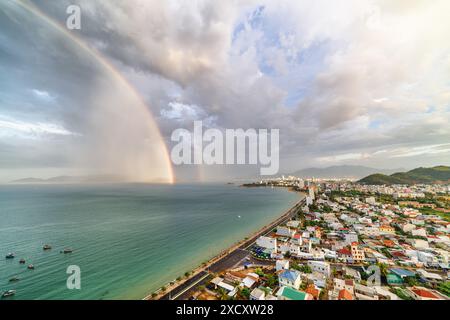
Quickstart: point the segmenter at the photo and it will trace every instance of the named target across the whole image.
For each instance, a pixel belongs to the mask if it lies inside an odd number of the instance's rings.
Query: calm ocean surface
[[[163,285],[190,270],[279,216],[300,199],[300,195],[283,189],[257,188],[243,188],[233,185],[177,185],[171,186],[128,184],[124,185],[95,185],[84,186],[74,185],[0,186],[0,292],[9,289],[18,290],[14,299],[139,299]],[[67,275],[66,270],[69,265],[78,265],[81,269],[81,290],[67,290],[66,285]],[[71,254],[62,254],[58,251],[68,246],[75,251]],[[17,258],[10,260],[4,259],[7,252],[14,252]],[[52,250],[43,252],[42,246],[47,243],[53,246]],[[8,279],[17,275],[21,281],[10,284]],[[35,270],[26,270],[29,263],[35,264]],[[20,258],[28,260],[26,265],[19,265]]]

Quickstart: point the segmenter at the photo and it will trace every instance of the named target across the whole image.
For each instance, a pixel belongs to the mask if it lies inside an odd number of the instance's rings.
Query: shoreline
[[[300,194],[301,199],[294,203],[293,206],[284,211],[281,216],[280,216],[238,242],[223,250],[213,257],[200,265],[193,270],[189,272],[189,276],[174,282],[170,286],[171,281],[168,285],[162,287],[152,293],[145,296],[141,300],[159,300],[184,284],[201,273],[206,271],[213,265],[226,258],[243,246],[248,246],[257,240],[257,238],[271,230],[292,215],[293,211],[298,208],[301,204],[305,202],[306,194],[302,192],[295,190],[292,188],[288,188],[288,192],[296,192]],[[162,291],[163,287],[167,290]],[[157,295],[153,296],[155,292]],[[208,276],[209,272],[207,272]]]

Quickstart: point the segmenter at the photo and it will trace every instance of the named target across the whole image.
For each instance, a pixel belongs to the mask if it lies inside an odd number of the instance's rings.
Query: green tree
[[[312,273],[312,272],[311,268],[307,265],[302,266],[300,267],[300,271],[304,273]]]
[[[228,300],[228,295],[225,289],[221,288],[220,288],[217,290],[218,294],[218,298],[221,300]]]
[[[278,278],[273,274],[268,274],[270,275],[266,275],[267,281],[267,285],[272,288],[276,286],[278,282]]]
[[[414,277],[406,277],[405,280],[408,285],[412,287],[413,286],[417,286],[418,284],[418,282],[416,278]]]
[[[245,287],[242,290],[241,288],[240,295],[243,297],[247,299],[251,298],[250,297],[250,293],[251,293],[249,289]]]
[[[377,264],[380,269],[381,274],[385,277],[387,276],[388,272],[388,270],[386,264],[380,263]]]
[[[256,267],[255,272],[258,276],[263,277],[264,275],[264,273],[261,268],[257,268]]]

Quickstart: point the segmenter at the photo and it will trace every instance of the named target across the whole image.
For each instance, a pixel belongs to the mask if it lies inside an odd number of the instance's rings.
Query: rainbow
[[[161,146],[161,154],[164,158],[165,172],[161,174],[164,175],[164,181],[172,184],[175,182],[175,178],[168,150],[163,138],[160,130],[155,120],[153,115],[141,96],[137,91],[121,73],[117,68],[109,62],[107,58],[100,53],[74,34],[70,32],[62,25],[44,13],[33,4],[19,0],[14,1],[21,7],[32,14],[41,19],[74,43],[86,53],[100,63],[101,66],[110,74],[135,98],[138,103],[137,106],[143,109],[148,118],[148,125],[152,127],[157,134],[157,138],[158,142]]]

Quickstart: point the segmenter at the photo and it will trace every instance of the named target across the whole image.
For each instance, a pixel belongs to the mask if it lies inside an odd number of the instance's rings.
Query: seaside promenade
[[[285,223],[293,217],[294,217],[305,201],[305,197],[303,195],[301,199],[281,216],[268,225],[262,228],[247,238],[237,243],[231,247],[221,252],[221,253],[210,260],[204,265],[194,270],[191,276],[169,286],[165,292],[153,297],[150,295],[144,298],[144,300],[184,300],[188,298],[191,292],[196,290],[200,286],[206,284],[213,276],[215,274],[231,268],[250,255],[248,248],[256,242],[257,238],[270,232],[279,225]]]

